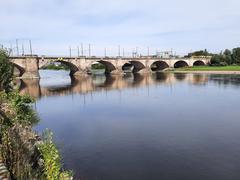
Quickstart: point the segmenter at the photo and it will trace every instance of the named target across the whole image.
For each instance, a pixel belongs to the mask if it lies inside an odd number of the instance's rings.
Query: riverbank
[[[240,74],[240,66],[197,66],[193,67],[186,67],[175,69],[174,68],[173,72],[182,73],[195,73],[212,74]]]
[[[33,110],[31,105],[34,101],[28,96],[22,96],[17,92],[11,92],[7,93],[3,92],[0,92],[0,164],[0,175],[5,178],[8,174],[8,169],[11,179],[35,179],[58,180],[68,180],[72,179],[72,172],[63,170],[62,166],[61,157],[59,152],[57,148],[52,139],[52,133],[48,130],[45,131],[41,137],[36,132],[32,130],[33,125],[37,124],[39,120],[35,111]]]
[[[9,174],[8,170],[5,165],[3,159],[1,155],[2,150],[1,149],[1,144],[0,146],[0,180],[8,180],[9,178]]]

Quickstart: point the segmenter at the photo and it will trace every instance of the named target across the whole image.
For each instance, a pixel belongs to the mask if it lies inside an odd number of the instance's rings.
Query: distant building
[[[166,59],[174,57],[173,53],[171,52],[173,51],[160,51],[162,52],[157,52],[156,55],[159,59],[160,58]]]

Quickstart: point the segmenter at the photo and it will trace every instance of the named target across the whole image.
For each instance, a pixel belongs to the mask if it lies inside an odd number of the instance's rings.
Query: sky
[[[119,45],[122,53],[124,48],[125,55],[131,55],[132,51],[137,49],[138,53],[147,54],[148,46],[152,55],[157,51],[163,51],[172,50],[178,54],[187,54],[188,52],[207,48],[210,52],[219,52],[223,49],[229,48],[229,49],[240,46],[240,0],[145,0],[0,0],[0,44],[16,49],[16,39],[18,39],[19,51],[22,52],[23,45],[25,53],[29,53],[29,38],[32,42],[33,53],[41,55],[69,55],[71,45],[71,55],[77,55],[77,47],[83,45],[84,51],[84,55],[88,54],[88,44],[91,44],[91,55],[104,55],[106,49],[106,55],[118,55]]]

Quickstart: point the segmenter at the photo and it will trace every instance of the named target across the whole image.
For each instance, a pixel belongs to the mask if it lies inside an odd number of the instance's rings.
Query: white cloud
[[[230,48],[240,45],[240,26],[238,22],[240,18],[240,12],[238,8],[240,4],[239,0],[203,0],[199,1],[187,0],[170,0],[166,1],[160,0],[120,0],[116,1],[110,0],[80,0],[76,1],[58,0],[45,1],[41,0],[0,0],[0,16],[1,20],[0,29],[0,44],[3,43],[7,44],[17,38],[22,39],[32,39],[36,52],[40,54],[49,54],[68,53],[68,49],[69,45],[76,46],[82,42],[86,44],[91,43],[95,47],[94,52],[101,55],[105,46],[114,49],[120,44],[130,51],[137,46],[144,50],[149,44],[154,50],[157,48],[165,50],[173,48],[181,54],[190,50],[207,48],[211,50],[218,51],[224,48]]]

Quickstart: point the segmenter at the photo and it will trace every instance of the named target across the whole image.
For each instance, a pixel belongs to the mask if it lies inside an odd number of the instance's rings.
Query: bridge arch
[[[150,66],[152,71],[162,71],[167,68],[169,68],[169,66],[166,62],[162,61],[156,61],[154,62],[153,62],[151,66]]]
[[[175,61],[174,68],[178,68],[185,67],[189,66],[187,62],[183,60],[181,60],[176,62]]]
[[[77,66],[70,62],[62,60],[46,60],[48,61],[44,60],[46,61],[39,63],[39,69],[40,69],[47,65],[51,63],[60,63],[68,67],[70,71],[70,75],[72,75],[70,76],[75,75],[73,74],[79,70]]]
[[[129,63],[125,63],[122,67],[122,70],[125,72],[132,72],[133,71],[134,65],[128,62]]]
[[[129,61],[129,63],[133,65],[134,69],[133,67],[133,73],[136,73],[145,68],[145,66],[142,62],[138,61]]]
[[[202,60],[198,60],[194,62],[193,65],[194,66],[204,66],[205,64]]]
[[[21,77],[25,72],[25,68],[24,68],[21,66],[13,62],[11,62],[11,63],[13,67],[13,71],[14,75],[19,76],[17,77]],[[17,69],[18,72],[15,72],[14,68]]]
[[[113,71],[117,69],[116,68],[111,62],[100,60],[101,61],[96,61],[99,63],[103,65],[104,65],[105,69],[105,73],[108,74],[109,74]]]

